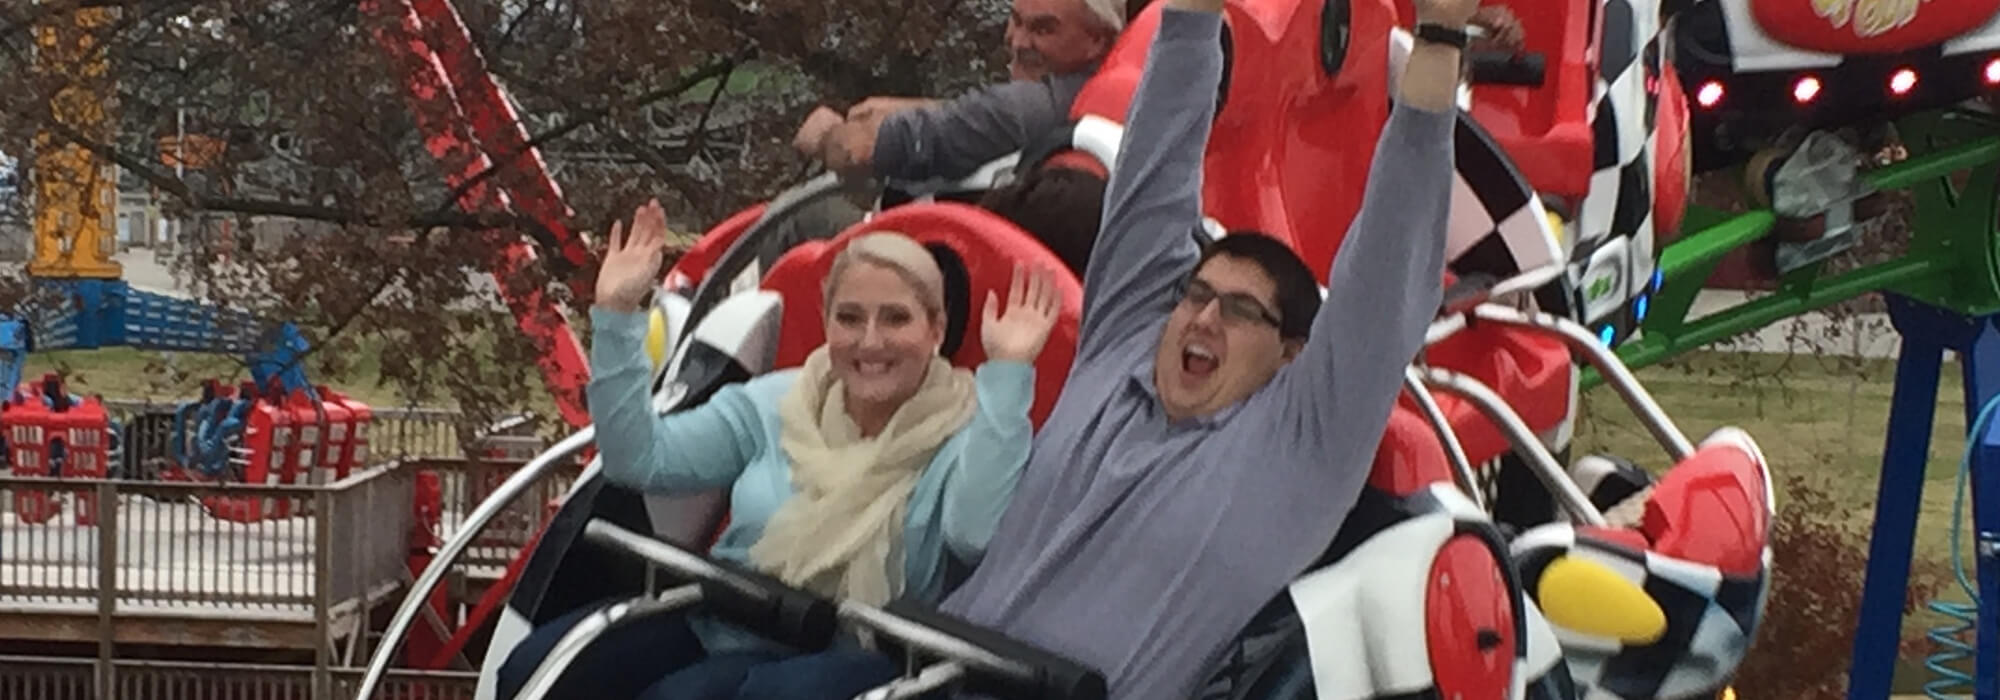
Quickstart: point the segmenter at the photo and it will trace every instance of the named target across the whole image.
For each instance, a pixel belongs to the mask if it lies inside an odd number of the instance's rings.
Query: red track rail
[[[485,96],[464,104],[448,78],[446,55],[462,69],[483,65],[447,0],[428,0],[423,6],[451,20],[436,28],[406,0],[362,0],[362,10],[376,19],[373,35],[401,72],[426,149],[438,160],[450,187],[464,190],[457,204],[468,213],[517,211],[538,220],[568,256],[588,256],[579,239],[560,226],[561,198],[533,150],[528,150],[517,119],[483,69],[478,79],[466,82]],[[590,376],[586,356],[562,313],[540,289],[521,290],[509,283],[538,262],[535,250],[517,231],[490,232],[489,236],[508,237],[491,270],[503,297],[523,331],[538,348],[538,365],[565,421],[578,428],[590,424],[582,391]],[[532,173],[496,173],[497,188],[476,179],[494,166],[466,125],[481,123],[499,141],[513,136],[514,153],[527,155],[514,161],[532,164]],[[528,181],[540,182],[517,195],[511,186]],[[505,112],[494,112],[495,100]],[[492,90],[476,89],[481,82]],[[456,34],[443,29],[456,26]]]

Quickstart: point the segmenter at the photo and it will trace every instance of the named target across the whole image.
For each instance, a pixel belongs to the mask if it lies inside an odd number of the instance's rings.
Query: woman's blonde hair
[[[836,256],[823,282],[823,305],[830,315],[832,300],[838,283],[847,269],[857,262],[864,262],[892,270],[914,288],[924,309],[933,320],[942,319],[944,311],[943,276],[935,258],[930,251],[907,235],[899,232],[881,231],[857,237]]]

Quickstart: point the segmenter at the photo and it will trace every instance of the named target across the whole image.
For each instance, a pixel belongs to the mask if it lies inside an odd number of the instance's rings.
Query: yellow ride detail
[[[104,159],[74,141],[62,129],[102,146],[115,143],[115,123],[106,107],[105,96],[111,94],[113,83],[103,44],[95,34],[114,22],[114,9],[88,8],[56,14],[54,21],[36,27],[36,71],[47,84],[58,86],[49,104],[53,123],[61,128],[39,130],[34,141],[34,250],[29,265],[30,274],[38,277],[116,279],[122,276],[122,267],[115,262],[117,189],[115,171]]]
[[[1643,589],[1604,565],[1574,556],[1560,556],[1547,566],[1536,583],[1539,602],[1547,618],[1556,625],[1588,635],[1619,640],[1625,644],[1644,645],[1658,641],[1667,629],[1664,611]]]

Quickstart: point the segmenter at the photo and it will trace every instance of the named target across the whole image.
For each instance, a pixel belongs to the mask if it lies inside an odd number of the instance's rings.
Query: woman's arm
[[[759,450],[762,419],[749,391],[742,384],[727,386],[702,405],[662,417],[653,408],[649,391],[652,377],[642,349],[648,321],[645,312],[630,313],[598,308],[591,309],[593,325],[591,354],[592,378],[585,392],[594,423],[605,476],[615,484],[643,491],[696,490],[730,485]]]
[[[962,430],[960,450],[942,467],[949,470],[944,481],[941,519],[944,539],[950,551],[963,561],[977,561],[982,555],[1010,499],[1029,455],[1033,431],[1029,411],[1034,399],[1036,370],[1032,365],[1012,360],[993,360],[982,364],[974,374],[978,405],[971,420]]]

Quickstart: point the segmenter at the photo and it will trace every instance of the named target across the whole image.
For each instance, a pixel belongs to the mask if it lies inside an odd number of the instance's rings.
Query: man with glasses
[[[1332,267],[1324,306],[1310,270],[1285,243],[1253,232],[1234,233],[1199,251],[1190,232],[1201,222],[1203,163],[1221,70],[1222,0],[1169,0],[1125,125],[1126,135],[1108,185],[1103,224],[1084,279],[1085,306],[1075,364],[984,557],[968,580],[943,602],[943,611],[1085,664],[1105,674],[1113,698],[1139,700],[1194,697],[1253,616],[1319,556],[1356,501],[1411,362],[1441,301],[1460,59],[1478,0],[1416,0],[1417,39],[1372,162],[1364,203]],[[875,659],[885,681],[896,665]]]

